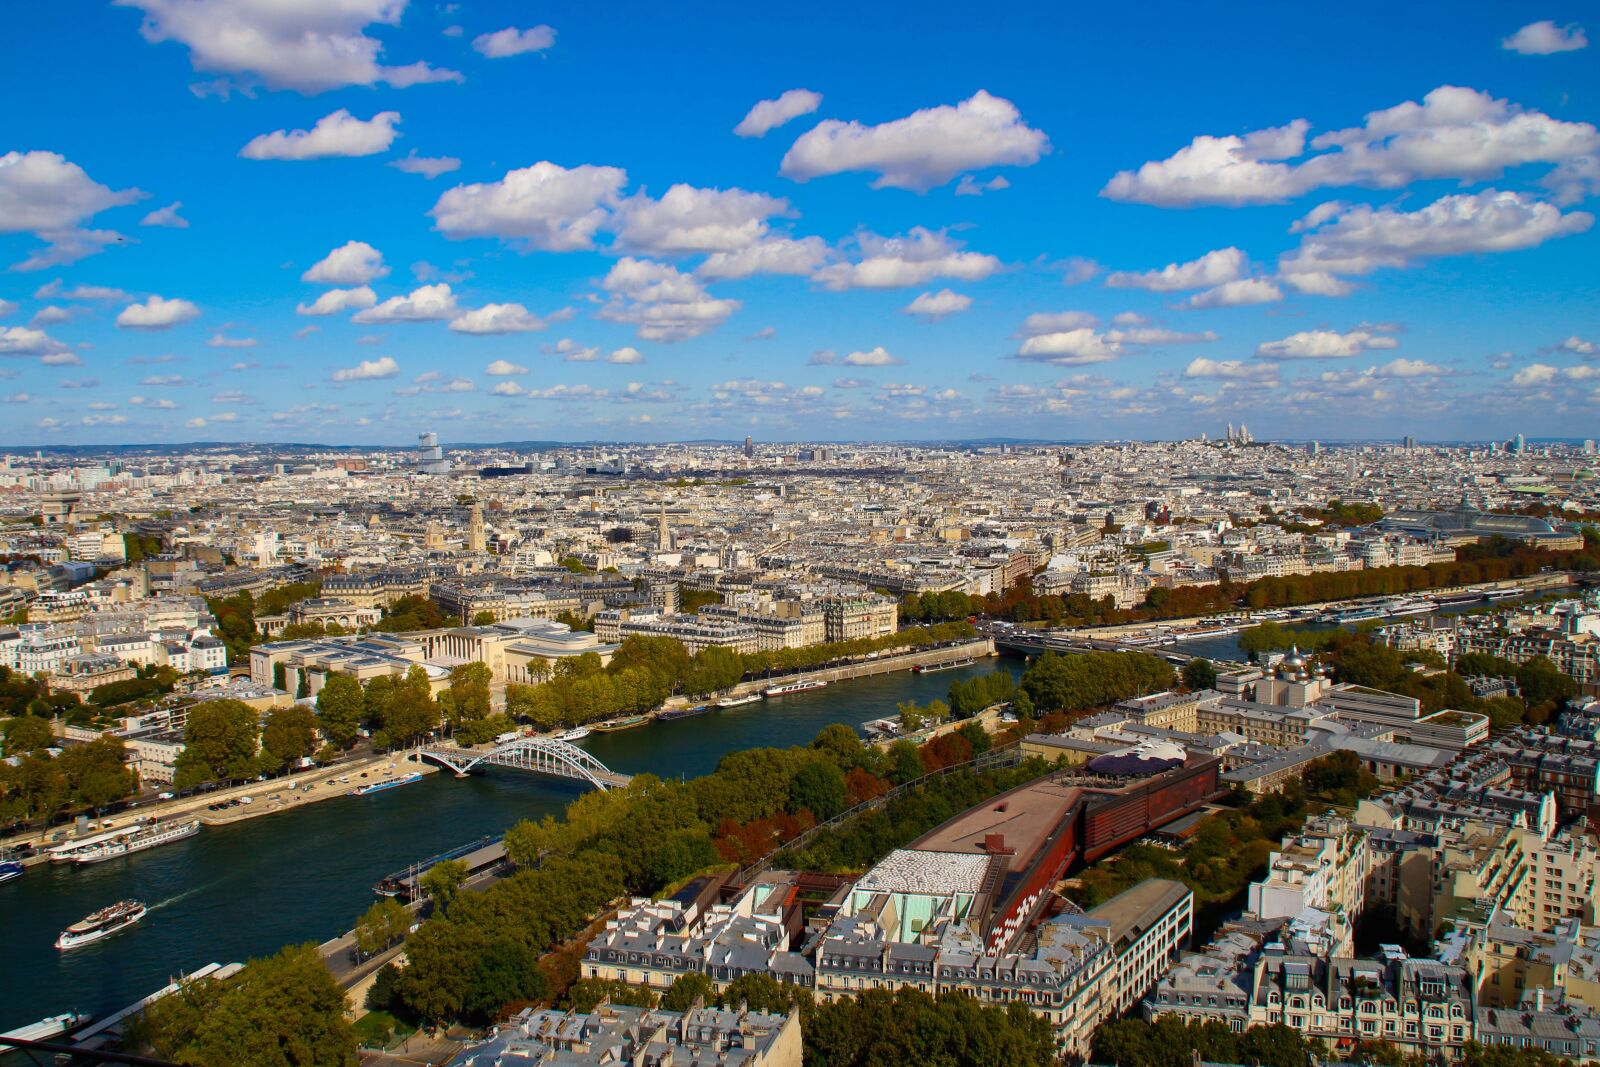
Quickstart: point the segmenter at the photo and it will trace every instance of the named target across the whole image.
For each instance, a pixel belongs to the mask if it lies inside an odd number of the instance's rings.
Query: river
[[[1181,641],[1176,646],[1164,646],[1174,651],[1221,661],[1248,662],[1249,656],[1240,648],[1239,635],[1236,633]],[[1380,624],[1389,625],[1434,616],[1451,616],[1478,610],[1491,605],[1480,601],[1442,608],[1430,614],[1377,620]],[[1555,595],[1575,595],[1577,591],[1574,587],[1557,587],[1534,591],[1521,596],[1497,601],[1491,606],[1500,607]],[[1326,631],[1340,628],[1340,624],[1303,622],[1295,620],[1281,620],[1279,624],[1295,630]],[[1343,628],[1353,630],[1357,628],[1357,624],[1346,624]]]
[[[222,827],[207,827],[193,838],[120,860],[79,868],[43,864],[0,888],[0,932],[5,948],[0,973],[0,1032],[71,1009],[102,1016],[207,963],[241,961],[302,941],[324,942],[348,929],[372,900],[375,881],[413,862],[485,835],[498,835],[519,819],[558,814],[581,790],[576,783],[496,768],[461,781],[448,774],[429,775],[417,784],[365,797],[342,797]],[[806,744],[828,723],[852,725],[895,713],[899,701],[944,699],[951,682],[1005,666],[1020,674],[1021,660],[1010,658],[927,675],[904,672],[836,683],[821,689],[673,722],[657,722],[626,732],[592,735],[579,744],[619,772],[690,778],[707,773],[729,751]],[[63,953],[52,947],[59,930],[98,908],[127,897],[142,900],[152,909],[143,923],[101,942]]]

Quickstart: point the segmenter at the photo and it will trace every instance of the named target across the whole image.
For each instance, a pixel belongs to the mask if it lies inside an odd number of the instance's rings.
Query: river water
[[[409,864],[485,835],[499,835],[517,820],[559,813],[582,789],[574,782],[495,768],[467,779],[436,773],[416,784],[364,797],[341,797],[223,827],[207,827],[193,838],[131,857],[80,868],[36,866],[0,890],[0,1032],[72,1009],[104,1015],[207,963],[243,961],[294,942],[327,940],[344,932],[372,901],[375,881]],[[748,748],[805,744],[831,722],[852,725],[894,714],[899,701],[943,699],[952,681],[987,672],[1002,664],[1019,674],[1022,661],[1009,658],[924,676],[905,672],[830,684],[827,688],[623,732],[593,735],[579,743],[615,771],[690,778],[708,773],[725,753]],[[52,944],[61,929],[102,906],[128,897],[144,901],[152,909],[143,923],[96,944],[61,953]]]

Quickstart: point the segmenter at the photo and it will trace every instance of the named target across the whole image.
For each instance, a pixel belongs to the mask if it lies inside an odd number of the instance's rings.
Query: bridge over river
[[[417,756],[444,765],[462,778],[480,766],[500,766],[586,782],[602,790],[627,786],[632,776],[612,771],[593,755],[571,744],[551,738],[522,737],[482,751],[458,748],[425,748]]]

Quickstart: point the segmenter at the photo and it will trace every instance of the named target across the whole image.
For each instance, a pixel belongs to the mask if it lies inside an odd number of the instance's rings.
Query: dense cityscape
[[[0,63],[0,549],[0,1067],[1600,1067],[1600,71],[1574,0],[1254,5],[1135,4],[607,5],[518,0],[86,0],[8,5]]]

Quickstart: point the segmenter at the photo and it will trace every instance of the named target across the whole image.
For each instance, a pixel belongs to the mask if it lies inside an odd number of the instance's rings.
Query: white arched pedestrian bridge
[[[441,764],[463,777],[481,765],[499,766],[584,781],[603,790],[627,785],[632,776],[613,772],[591,754],[568,743],[550,738],[527,737],[500,744],[488,750],[449,748],[426,748],[419,751],[417,756]]]

